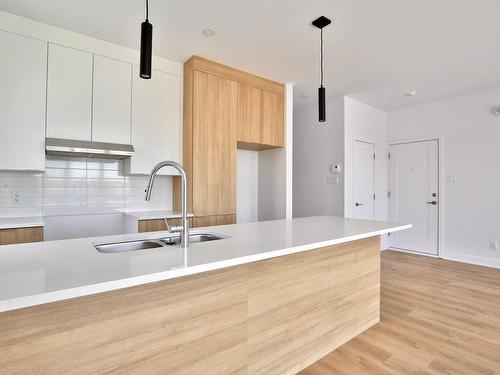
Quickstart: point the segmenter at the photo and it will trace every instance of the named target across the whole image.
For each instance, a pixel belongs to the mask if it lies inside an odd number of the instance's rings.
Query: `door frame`
[[[444,169],[444,159],[443,155],[444,147],[444,141],[442,136],[432,136],[430,137],[418,137],[390,140],[388,143],[387,149],[389,154],[392,145],[414,143],[432,141],[437,141],[438,149],[438,203],[438,228],[437,255],[428,254],[402,249],[396,249],[402,251],[437,258],[442,258],[444,238],[444,234],[443,230],[444,226],[444,198],[445,194],[444,183],[444,177],[443,173]],[[387,159],[387,179],[388,192],[390,189],[390,162],[388,157]],[[387,200],[387,208],[388,218],[390,218],[390,197]]]
[[[362,140],[357,138],[354,138],[351,145],[352,149],[351,162],[352,171],[351,174],[351,205],[353,205],[355,200],[354,201],[354,196],[353,192],[354,188],[354,151],[355,153],[354,146],[354,142],[358,142],[371,145],[373,146],[373,152],[376,156],[376,146],[374,142]],[[373,160],[373,193],[376,194],[376,178],[377,180],[376,171],[375,157]],[[369,220],[375,220],[376,212],[375,199],[373,199],[373,209],[372,216]],[[351,208],[351,218],[352,216],[352,206]]]

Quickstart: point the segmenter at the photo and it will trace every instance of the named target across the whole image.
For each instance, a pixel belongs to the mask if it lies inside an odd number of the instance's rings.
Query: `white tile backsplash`
[[[83,215],[106,214],[120,212],[124,210],[172,210],[172,178],[168,176],[156,176],[155,185],[150,203],[144,201],[144,190],[148,181],[148,176],[123,176],[123,162],[118,160],[74,158],[66,157],[46,157],[46,173],[13,171],[0,171],[0,217],[47,216]],[[22,196],[21,202],[13,202],[12,195],[16,192],[20,192]]]

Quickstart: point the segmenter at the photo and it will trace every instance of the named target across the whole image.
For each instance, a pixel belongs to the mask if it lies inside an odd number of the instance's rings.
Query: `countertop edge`
[[[189,267],[170,270],[162,272],[99,283],[56,291],[10,299],[0,301],[0,313],[55,302],[111,291],[187,276],[221,269],[254,262],[311,250],[323,247],[335,245],[371,237],[412,228],[412,224],[407,224],[360,234],[319,242],[257,254]]]

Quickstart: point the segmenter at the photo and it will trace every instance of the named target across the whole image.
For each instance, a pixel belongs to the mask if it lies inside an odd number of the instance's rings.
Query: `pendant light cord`
[[[146,0],[146,21],[148,21],[149,9],[149,0]]]
[[[323,28],[321,28],[320,37],[321,44],[320,51],[320,63],[321,87],[323,87]]]

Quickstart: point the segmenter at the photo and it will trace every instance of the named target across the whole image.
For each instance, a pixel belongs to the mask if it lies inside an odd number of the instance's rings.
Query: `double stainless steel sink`
[[[102,253],[114,253],[134,251],[158,248],[164,247],[177,246],[180,244],[180,236],[173,234],[165,237],[150,239],[144,239],[127,241],[112,243],[96,244],[94,245],[97,250]],[[230,237],[212,233],[193,233],[189,235],[189,242],[194,243],[218,240],[224,239]]]

